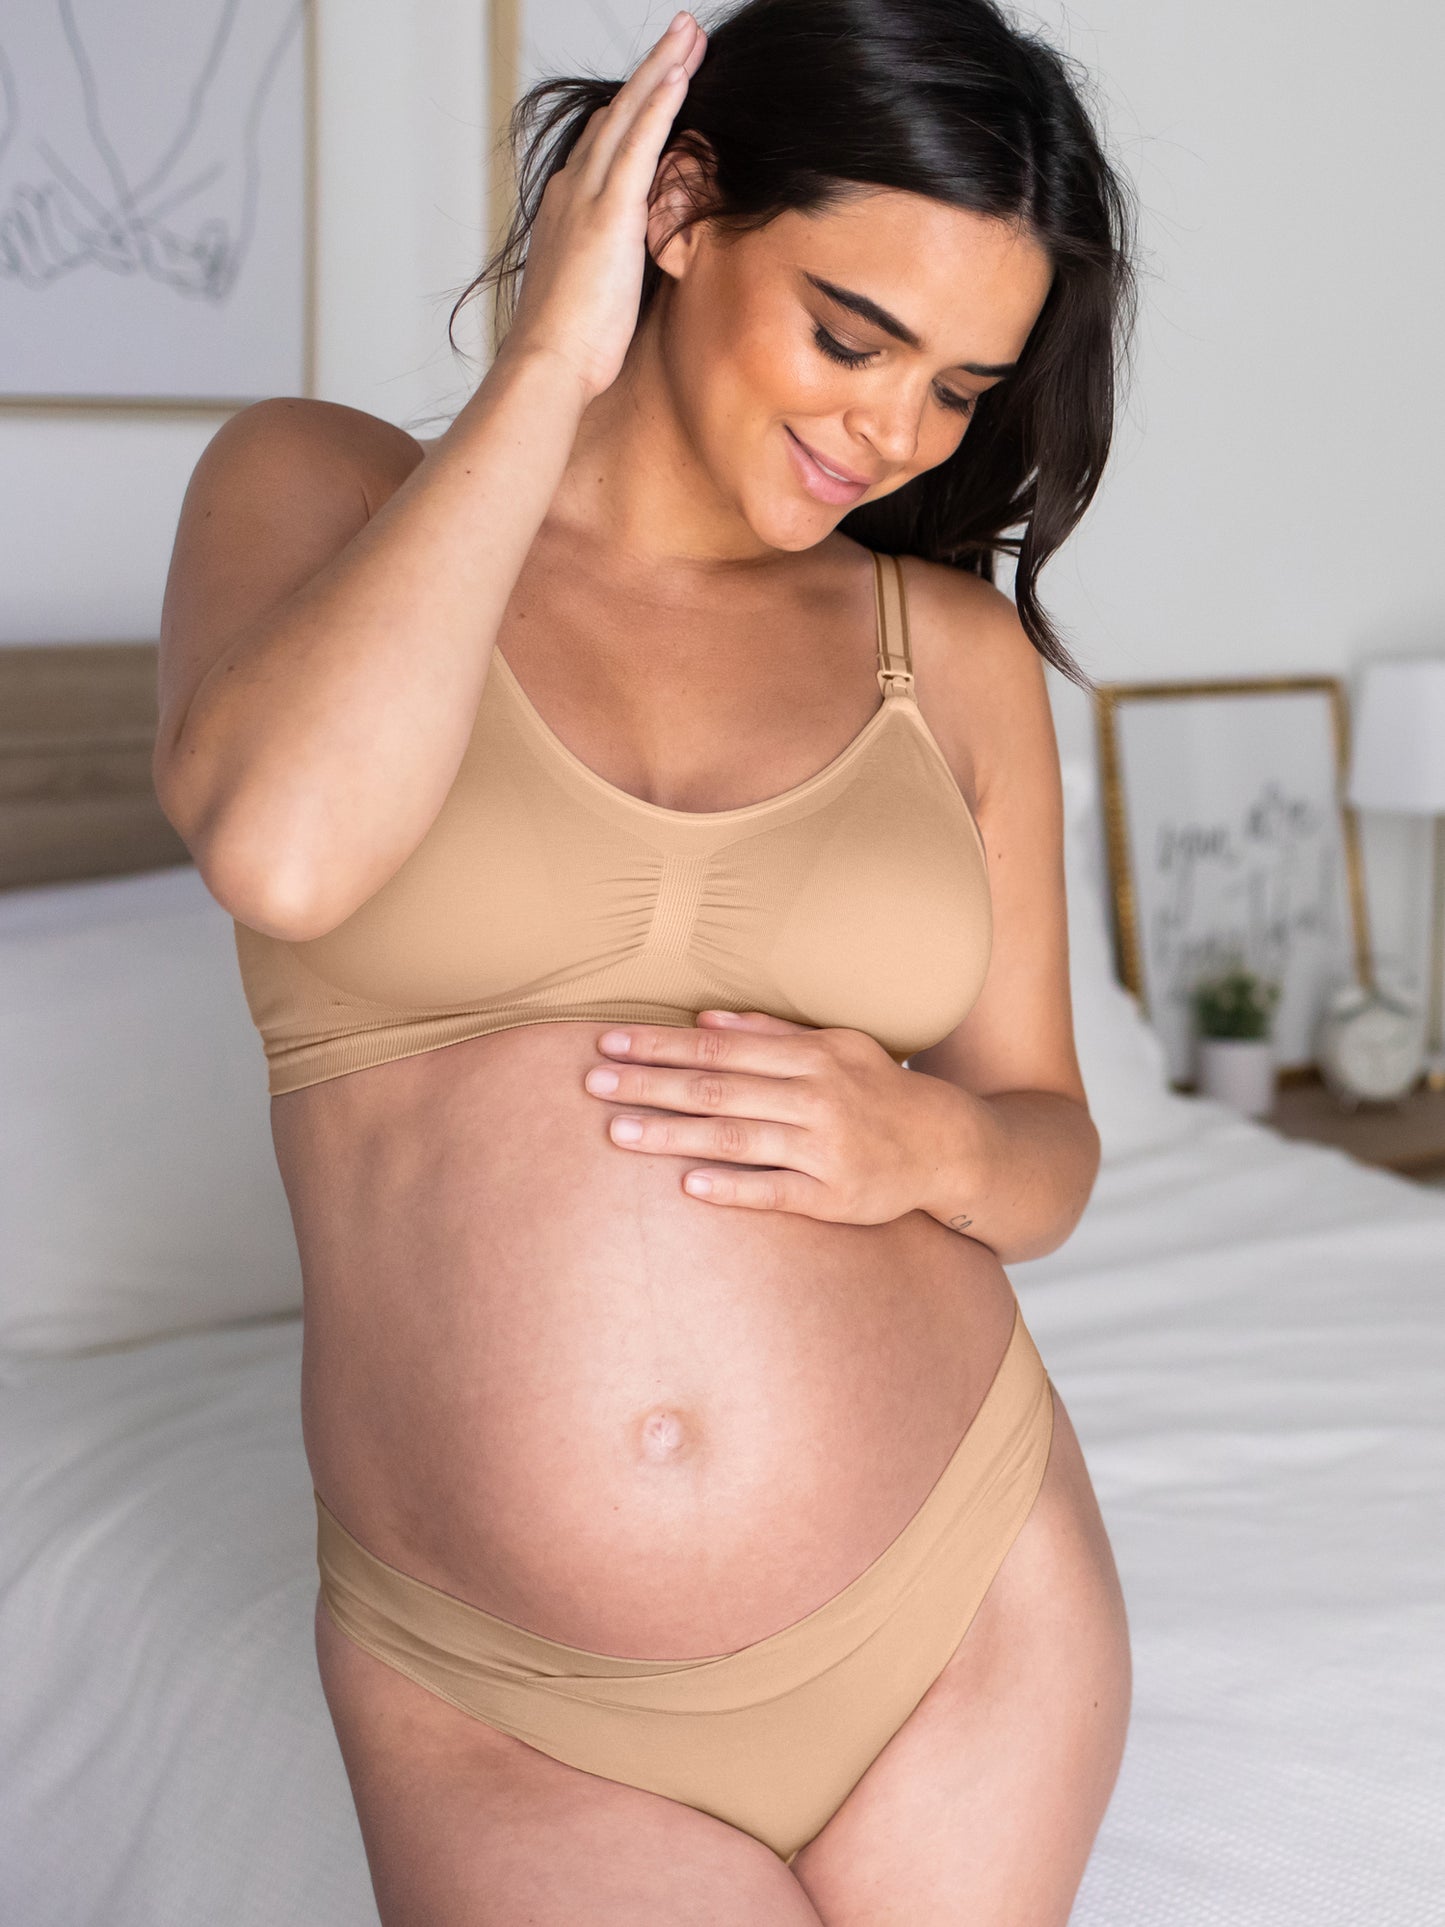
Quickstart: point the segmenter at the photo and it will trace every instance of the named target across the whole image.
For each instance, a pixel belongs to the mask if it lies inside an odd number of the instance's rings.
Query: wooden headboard
[[[186,846],[160,810],[152,785],[150,766],[157,719],[157,645],[153,642],[0,646],[0,889],[134,872],[192,860]]]

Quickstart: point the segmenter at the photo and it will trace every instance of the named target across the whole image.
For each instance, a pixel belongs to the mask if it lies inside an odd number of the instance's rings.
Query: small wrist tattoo
[[[972,1224],[973,1220],[970,1216],[960,1213],[947,1221],[950,1228],[960,1232],[964,1231]]]

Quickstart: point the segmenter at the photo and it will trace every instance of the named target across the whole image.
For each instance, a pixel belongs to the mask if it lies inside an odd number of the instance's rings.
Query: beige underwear
[[[788,1862],[829,1820],[947,1665],[1032,1506],[1048,1460],[1053,1426],[1052,1387],[1018,1307],[1009,1344],[981,1408],[942,1473],[901,1533],[855,1580],[812,1612],[760,1641],[726,1654],[685,1660],[606,1656],[545,1639],[391,1567],[364,1548],[316,1497],[321,1598],[338,1628],[360,1646],[461,1710],[571,1766],[683,1802],[753,1835]]]

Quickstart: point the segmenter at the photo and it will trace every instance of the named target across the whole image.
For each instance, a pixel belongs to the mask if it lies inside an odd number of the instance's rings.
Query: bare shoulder
[[[966,792],[986,808],[989,790],[1000,770],[1046,772],[1057,754],[1044,662],[1024,628],[1010,596],[975,573],[907,555],[902,560],[909,603],[910,633],[919,707]]]
[[[332,475],[341,483],[360,483],[368,497],[390,493],[423,460],[425,449],[409,433],[384,419],[348,405],[310,397],[277,396],[253,403],[231,415],[209,442],[201,464],[235,471],[241,483],[264,483],[275,469],[301,470],[309,476]]]
[[[304,397],[275,397],[248,405],[227,418],[201,453],[183,497],[161,612],[159,662],[160,725],[155,755],[158,782],[166,769],[171,742],[197,687],[237,635],[304,584],[348,544],[425,455],[407,433],[357,408]]]
[[[969,691],[976,695],[1043,682],[1043,663],[1023,627],[1013,600],[1002,589],[971,572],[912,556],[902,557],[909,602],[911,634],[919,681],[926,676],[946,687],[953,678],[965,677]]]

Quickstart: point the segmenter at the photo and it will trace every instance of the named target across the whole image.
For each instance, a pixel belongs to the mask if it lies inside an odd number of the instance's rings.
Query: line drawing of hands
[[[212,0],[214,16],[194,72],[177,85],[173,126],[156,161],[135,180],[101,106],[101,78],[81,30],[76,0],[8,0],[23,16],[23,29],[0,31],[0,278],[38,289],[88,264],[118,274],[144,274],[184,295],[221,301],[235,284],[254,233],[261,178],[260,122],[274,80],[303,22],[306,0]],[[142,49],[146,0],[128,0]],[[108,75],[113,96],[124,75]]]
[[[18,0],[24,11],[24,43],[30,62],[22,70],[10,48],[17,42],[14,26],[0,40],[0,268],[0,274],[37,288],[89,258],[123,271],[135,262],[124,228],[105,212],[114,189],[89,133],[82,82],[65,30],[65,20],[53,0]],[[44,74],[45,127],[38,114]]]

